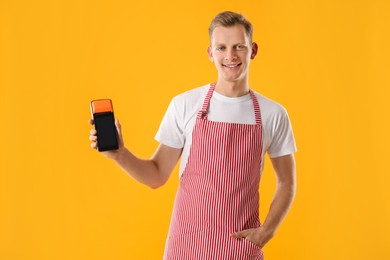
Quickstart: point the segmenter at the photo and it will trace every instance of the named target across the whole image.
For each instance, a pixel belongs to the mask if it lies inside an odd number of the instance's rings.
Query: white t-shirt
[[[179,177],[183,173],[188,159],[192,141],[192,132],[198,112],[201,108],[210,86],[208,83],[207,85],[190,90],[174,97],[170,103],[168,109],[163,118],[155,138],[159,143],[175,148],[183,148],[180,165]],[[296,152],[297,150],[291,125],[286,109],[279,104],[255,92],[260,108],[262,120],[263,134],[263,152],[262,156],[263,160],[260,175],[264,165],[264,156],[266,152],[272,158],[290,154]],[[239,97],[226,97],[214,91],[210,101],[207,119],[211,121],[247,124],[255,124],[254,106],[250,94]]]

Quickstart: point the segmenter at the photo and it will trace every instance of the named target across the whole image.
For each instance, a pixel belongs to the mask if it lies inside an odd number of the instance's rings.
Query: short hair
[[[209,27],[209,35],[210,39],[211,39],[214,29],[218,26],[229,27],[237,25],[241,25],[244,27],[250,43],[252,43],[253,26],[252,25],[244,16],[238,13],[233,12],[229,11],[225,11],[216,15],[212,21]]]

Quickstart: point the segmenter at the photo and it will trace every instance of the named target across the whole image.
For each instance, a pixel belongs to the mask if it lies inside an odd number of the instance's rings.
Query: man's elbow
[[[162,186],[156,185],[148,185],[148,187],[154,190],[159,188],[160,187]]]
[[[163,179],[152,183],[150,183],[146,185],[152,189],[157,189],[163,186],[164,186],[167,181],[168,180]]]
[[[151,184],[146,186],[150,187],[151,189],[155,189],[154,190],[159,188],[163,186],[165,184]]]

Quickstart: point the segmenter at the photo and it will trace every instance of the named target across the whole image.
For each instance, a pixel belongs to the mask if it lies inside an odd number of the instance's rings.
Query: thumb
[[[115,125],[120,136],[122,136],[121,127],[121,125],[118,119],[115,119]]]
[[[244,238],[248,236],[250,232],[249,230],[243,230],[241,231],[240,231],[232,233],[232,236],[238,238]]]
[[[121,148],[124,144],[123,138],[122,134],[121,125],[118,119],[115,119],[115,125],[117,130],[119,141],[119,145]]]

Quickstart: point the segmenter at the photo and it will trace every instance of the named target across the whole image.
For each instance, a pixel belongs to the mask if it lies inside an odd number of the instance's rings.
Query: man
[[[161,187],[168,179],[181,155],[180,176],[180,183],[177,193],[164,255],[164,259],[263,259],[263,247],[272,238],[288,211],[295,195],[295,164],[294,153],[296,148],[290,122],[286,110],[279,104],[250,89],[248,83],[249,62],[256,57],[258,46],[252,40],[252,26],[242,15],[231,12],[224,12],[217,15],[211,23],[209,30],[211,44],[208,50],[209,59],[217,66],[218,80],[214,83],[190,90],[173,98],[156,135],[156,140],[161,143],[150,160],[137,159],[124,145],[119,121],[116,122],[120,143],[118,151],[102,152],[108,157],[112,159],[134,179],[153,188]],[[277,188],[269,211],[263,225],[259,220],[259,185],[264,159],[265,151],[269,154],[277,179]],[[91,147],[96,148],[96,130],[91,130]]]

